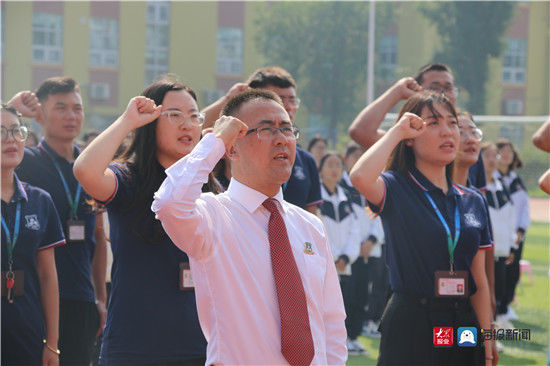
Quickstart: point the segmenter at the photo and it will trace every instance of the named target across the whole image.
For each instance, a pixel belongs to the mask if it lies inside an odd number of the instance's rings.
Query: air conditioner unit
[[[102,101],[106,100],[110,98],[110,88],[109,84],[105,83],[90,83],[90,99],[101,101]]]

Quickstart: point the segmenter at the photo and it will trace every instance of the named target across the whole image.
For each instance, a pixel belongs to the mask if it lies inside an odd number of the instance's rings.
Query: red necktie
[[[281,352],[290,365],[310,365],[314,355],[314,348],[309,321],[306,299],[301,279],[290,244],[285,224],[273,198],[269,198],[262,204],[271,214],[268,226],[268,232],[272,265],[274,275],[281,321]]]

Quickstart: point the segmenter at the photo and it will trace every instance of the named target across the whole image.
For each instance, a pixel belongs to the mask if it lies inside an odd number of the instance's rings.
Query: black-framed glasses
[[[284,137],[291,139],[299,139],[299,130],[296,126],[289,127],[291,126],[277,127],[266,126],[264,127],[260,127],[248,130],[246,134],[247,135],[251,134],[255,132],[260,140],[266,140],[276,135],[277,131],[281,132]]]
[[[200,126],[204,123],[205,117],[202,113],[194,113],[187,115],[180,111],[176,110],[170,110],[160,113],[168,117],[169,122],[177,126],[181,126],[188,121],[193,125]]]
[[[8,141],[10,133],[16,141],[21,142],[27,141],[26,140],[28,136],[28,131],[27,127],[23,126],[15,127],[11,129],[9,129],[3,126],[1,126],[1,141],[4,143]]]

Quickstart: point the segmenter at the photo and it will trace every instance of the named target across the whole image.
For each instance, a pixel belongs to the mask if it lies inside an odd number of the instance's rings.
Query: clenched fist
[[[244,137],[248,129],[247,125],[240,120],[234,117],[226,116],[221,116],[214,124],[213,132],[215,136],[223,140],[226,148],[226,152],[230,152],[231,147],[234,145],[235,141],[239,138]]]

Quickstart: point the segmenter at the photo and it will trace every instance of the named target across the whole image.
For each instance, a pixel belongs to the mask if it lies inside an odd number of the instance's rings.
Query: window
[[[394,73],[397,66],[397,35],[389,35],[385,36],[380,40],[378,53],[379,55],[379,77],[383,80],[394,80]]]
[[[0,60],[3,60],[4,48],[5,41],[4,37],[5,33],[5,23],[4,25],[5,19],[4,12],[0,7],[0,20],[1,24],[0,37],[0,43],[1,41],[0,48]]]
[[[217,48],[216,52],[217,56],[217,72],[223,74],[234,74],[238,75],[242,74],[243,52],[243,30],[239,28],[218,28],[217,37]]]
[[[209,105],[213,103],[225,95],[225,93],[223,90],[209,89],[205,89],[203,90],[204,96],[204,102],[203,100],[204,105]]]
[[[168,72],[169,58],[169,20],[170,6],[169,2],[164,2],[150,1],[147,5],[146,23],[147,21],[146,40],[145,71],[145,80],[147,85],[151,83],[160,75]]]
[[[502,72],[502,83],[525,84],[526,54],[526,39],[514,39],[508,38],[506,41],[506,49],[503,57]]]
[[[519,115],[523,114],[523,101],[518,99],[508,99],[504,101],[504,114],[507,115]]]
[[[90,99],[98,101],[104,101],[109,99],[110,97],[110,85],[106,83],[90,83]]]
[[[107,18],[91,18],[90,25],[90,41],[89,60],[90,66],[117,67],[118,65],[118,39],[119,35],[118,26],[118,20]]]
[[[33,13],[32,35],[33,33],[32,46],[32,53],[33,61],[39,63],[57,64],[62,62],[62,16],[58,14],[40,13]]]

